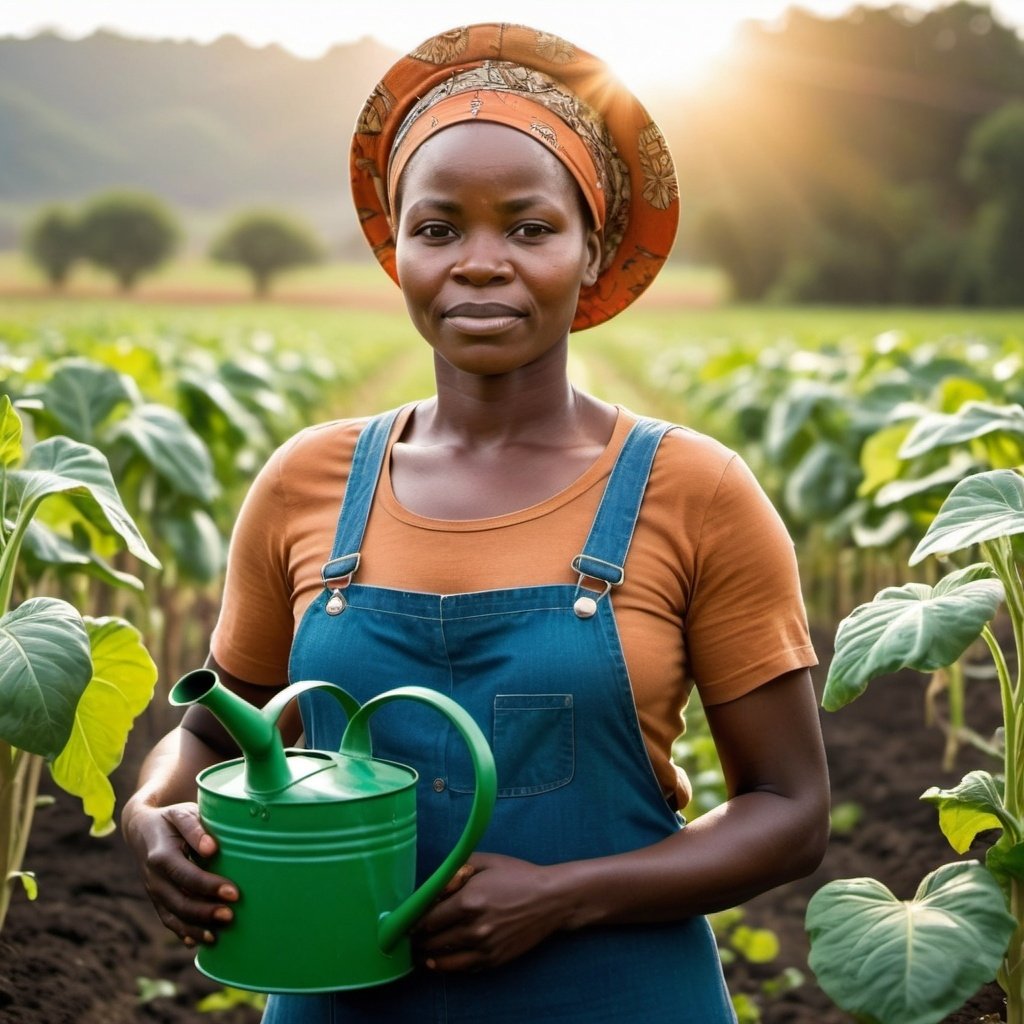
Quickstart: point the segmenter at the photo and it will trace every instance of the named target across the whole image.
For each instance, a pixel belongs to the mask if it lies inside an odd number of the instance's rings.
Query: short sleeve
[[[285,685],[293,633],[293,615],[282,524],[287,521],[287,507],[281,484],[281,470],[285,449],[279,449],[268,461],[255,479],[243,503],[233,529],[228,556],[221,610],[211,641],[211,653],[219,665],[239,679],[261,685]]]
[[[694,586],[686,616],[685,629],[689,669],[703,702],[710,705],[731,701],[785,673],[817,663],[809,635],[794,546],[782,520],[747,466],[737,455],[728,461],[704,518],[696,551]]]

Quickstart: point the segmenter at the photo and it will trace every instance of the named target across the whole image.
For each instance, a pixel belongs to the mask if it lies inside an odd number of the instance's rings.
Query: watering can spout
[[[170,704],[181,707],[201,704],[210,710],[227,730],[240,747],[245,760],[246,774],[246,789],[253,793],[270,793],[284,788],[292,781],[282,741],[276,727],[276,715],[268,716],[244,700],[223,685],[214,671],[204,668],[189,672],[176,683],[169,696]]]

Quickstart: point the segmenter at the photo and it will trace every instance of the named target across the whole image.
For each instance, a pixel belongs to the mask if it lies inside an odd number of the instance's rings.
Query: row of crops
[[[327,416],[369,412],[429,391],[430,375],[422,344],[394,319],[322,315],[278,321],[270,331],[239,319],[74,318],[57,327],[0,323],[0,394],[8,395],[35,441],[60,435],[93,446],[106,456],[125,507],[160,562],[160,569],[139,562],[102,518],[75,511],[66,500],[48,503],[29,532],[17,582],[20,594],[58,590],[102,614],[122,615],[142,627],[166,683],[204,658],[234,517],[252,477],[274,447],[304,425]],[[594,332],[575,345],[587,380],[597,391],[706,431],[742,453],[782,513],[796,542],[811,620],[827,629],[881,587],[907,579],[907,559],[955,482],[978,471],[1024,464],[1024,341],[1005,332],[920,335],[910,333],[848,334],[808,342],[806,337],[693,337],[685,331],[651,331],[641,352],[633,336]]]
[[[429,392],[431,380],[428,352],[400,318],[382,314],[261,311],[200,317],[158,313],[84,317],[74,311],[48,317],[39,310],[0,325],[0,578],[4,619],[44,594],[88,612],[83,627],[85,694],[99,693],[101,667],[110,674],[119,622],[138,630],[130,652],[140,695],[107,766],[89,766],[104,776],[116,765],[131,721],[160,682],[143,720],[153,738],[169,725],[164,689],[206,657],[233,520],[252,478],[272,450],[298,429],[321,418],[368,413]],[[841,618],[882,588],[914,579],[932,584],[968,556],[906,565],[952,487],[969,476],[1024,465],[1024,335],[1006,322],[953,332],[927,328],[804,332],[696,331],[687,317],[652,317],[647,332],[592,331],[574,342],[574,376],[603,396],[712,434],[744,455],[786,521],[796,543],[811,620],[829,632]],[[32,882],[19,868],[41,756],[54,757],[60,746],[25,746],[35,757],[22,757],[0,713],[0,748],[12,746],[13,760],[0,759],[0,816],[28,806],[23,823],[5,829],[14,842],[0,852],[0,874]],[[677,751],[696,781],[695,813],[721,800],[721,781],[707,733],[693,727]],[[112,793],[98,812],[57,757],[53,765],[66,774],[98,824],[112,816]],[[61,712],[77,736],[91,705],[84,697],[77,711]],[[52,694],[25,699],[44,718],[57,706]],[[973,738],[962,719],[948,722],[952,754],[958,738]],[[23,618],[10,633],[45,647]],[[950,708],[958,715],[954,664]],[[146,649],[155,661],[151,672],[141,664]]]
[[[1004,332],[925,335],[888,331],[871,335],[844,334],[808,345],[806,338],[705,339],[662,343],[650,360],[638,360],[635,345],[603,337],[597,354],[661,408],[742,452],[782,514],[796,542],[810,616],[826,629],[882,587],[907,578],[907,559],[955,482],[981,470],[1020,466],[1024,461],[1024,336]]]
[[[165,683],[202,661],[216,612],[218,591],[234,516],[255,473],[276,445],[316,418],[329,416],[333,400],[383,370],[395,356],[395,340],[374,346],[340,345],[328,352],[317,335],[238,328],[216,336],[145,323],[129,334],[117,321],[80,329],[9,329],[6,342],[0,333],[0,393],[10,396],[32,443],[60,436],[94,447],[106,457],[123,504],[159,561],[159,568],[143,563],[129,551],[107,520],[58,499],[46,503],[26,536],[17,586],[22,597],[34,592],[61,592],[95,613],[121,615],[143,628]]]

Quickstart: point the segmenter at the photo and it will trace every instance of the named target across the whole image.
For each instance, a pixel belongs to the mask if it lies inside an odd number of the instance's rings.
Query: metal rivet
[[[584,619],[589,618],[596,614],[597,610],[597,603],[595,599],[585,596],[577,599],[573,607],[574,612],[579,618]]]
[[[433,780],[432,787],[435,792],[440,793],[445,790],[446,786],[445,780],[441,778],[437,778]]]
[[[346,601],[339,590],[334,590],[331,597],[326,604],[326,609],[327,614],[335,616],[344,611],[346,607]]]

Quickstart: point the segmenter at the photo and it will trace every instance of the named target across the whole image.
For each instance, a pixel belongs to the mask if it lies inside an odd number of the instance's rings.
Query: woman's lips
[[[512,327],[526,315],[522,311],[500,303],[461,303],[446,310],[443,317],[454,329],[464,334],[483,335],[500,333]]]

